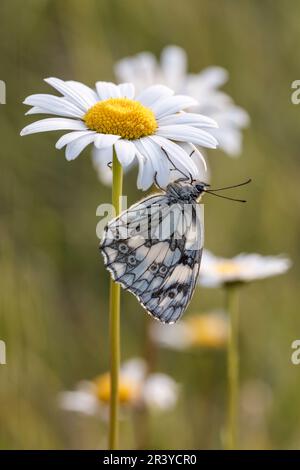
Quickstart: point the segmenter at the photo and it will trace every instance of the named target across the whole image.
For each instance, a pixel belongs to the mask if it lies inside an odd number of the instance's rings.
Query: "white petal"
[[[35,122],[23,128],[21,132],[21,136],[40,132],[44,132],[58,130],[87,130],[87,128],[82,121],[64,118],[46,118],[48,119],[43,119]]]
[[[143,397],[145,401],[146,405],[152,408],[160,410],[168,410],[174,408],[177,402],[179,393],[179,387],[177,383],[170,377],[165,374],[159,373],[155,373],[148,376],[143,388]]]
[[[165,138],[160,136],[155,135],[148,137],[155,142],[167,152],[170,159],[173,163],[175,168],[179,169],[187,175],[187,178],[190,173],[193,177],[197,177],[198,170],[195,164],[190,157],[188,153],[183,150],[180,146],[173,142]]]
[[[120,91],[121,97],[125,97],[129,99],[133,99],[135,94],[135,89],[133,84],[131,83],[123,83],[119,85],[119,89]]]
[[[175,95],[158,101],[150,106],[154,113],[157,118],[160,118],[166,115],[175,113],[180,111],[191,106],[194,106],[198,103],[195,99],[188,96],[182,95]]]
[[[205,147],[212,148],[216,148],[218,144],[217,140],[211,135],[207,132],[201,129],[197,129],[190,126],[184,125],[172,125],[170,126],[162,126],[157,129],[156,134],[173,140],[193,143]]]
[[[173,114],[158,119],[159,126],[172,125],[181,124],[185,124],[200,128],[218,128],[217,122],[213,119],[204,115],[200,114],[185,112]]]
[[[140,153],[150,160],[159,186],[164,187],[168,184],[169,181],[170,165],[164,153],[159,145],[154,142],[148,137],[145,137],[134,142]]]
[[[228,79],[228,74],[227,70],[221,67],[217,66],[211,66],[201,71],[198,75],[199,79],[201,79],[201,85],[209,89],[221,87],[220,86],[224,85]]]
[[[73,160],[83,151],[86,146],[93,142],[94,138],[94,134],[91,133],[91,134],[80,137],[78,139],[74,140],[68,144],[67,143],[66,152],[66,159],[69,161]]]
[[[183,143],[178,143],[179,146],[183,148],[190,157],[197,167],[198,171],[197,178],[198,179],[204,182],[209,182],[210,176],[207,165],[207,163],[203,154],[196,146],[190,143],[189,143],[181,142]]]
[[[99,405],[98,404],[97,397],[91,393],[86,392],[77,390],[79,391],[61,392],[58,396],[59,406],[63,409],[68,411],[72,411],[82,413],[89,415],[93,415],[97,413]]]
[[[97,93],[92,89],[86,85],[81,83],[77,81],[66,81],[66,83],[70,86],[75,90],[76,90],[84,96],[86,101],[89,105],[90,106],[92,106],[98,102],[99,100]]]
[[[153,184],[154,180],[154,170],[151,161],[140,153],[138,151],[136,155],[138,160],[139,166],[139,170],[138,174],[137,185],[138,189],[147,190]]]
[[[99,81],[96,84],[96,89],[99,96],[101,100],[106,100],[112,98],[117,98],[121,97],[121,93],[119,87],[115,84],[111,82]]]
[[[132,57],[128,57],[123,59],[117,63],[115,67],[115,71],[116,75],[120,81],[130,82],[134,83],[137,90],[142,90],[146,87],[150,86],[155,83],[161,83],[161,80],[157,80],[158,70],[158,66],[157,61],[155,57],[152,53],[146,52],[142,52]]]
[[[142,385],[146,377],[147,373],[147,366],[146,361],[138,357],[132,358],[123,363],[120,369],[120,374],[122,379],[126,379],[135,383],[136,384]]]
[[[177,91],[182,89],[186,73],[187,65],[187,56],[185,52],[182,48],[175,46],[168,46],[163,49],[161,56],[161,66],[164,78],[166,83],[172,88]]]
[[[57,78],[52,77],[45,79],[45,82],[49,84],[56,89],[65,96],[67,97],[75,104],[85,111],[87,111],[90,107],[89,101],[82,92],[80,92],[71,84]]]
[[[82,137],[88,135],[95,134],[95,132],[88,130],[84,131],[78,131],[72,132],[65,134],[57,141],[55,146],[57,149],[61,149],[62,148],[66,145],[80,137]]]
[[[213,132],[217,139],[219,144],[219,148],[229,155],[233,157],[237,157],[240,155],[242,148],[242,133],[238,130],[233,128],[227,127],[229,128],[224,128],[214,129]]]
[[[170,97],[174,94],[174,91],[167,87],[163,85],[154,85],[147,88],[139,94],[136,98],[136,100],[140,102],[145,106],[151,106],[163,99]]]
[[[113,146],[117,140],[121,138],[121,137],[117,135],[107,134],[97,134],[97,135],[94,142],[95,146],[99,149],[107,147]]]
[[[43,108],[40,108],[36,106],[35,106],[31,108],[24,114],[27,115],[44,114],[53,114],[57,115],[57,112],[53,113],[49,112],[51,111],[47,111]]]
[[[113,146],[109,146],[111,147],[107,147],[99,149],[96,148],[96,146],[93,150],[93,158],[96,164],[97,161],[100,166],[100,161],[101,163],[101,167],[99,167],[98,174],[99,176],[99,171],[103,168],[104,164],[107,168],[107,165],[112,163],[113,157]],[[111,175],[112,173],[110,169]],[[101,176],[100,179],[102,179]]]
[[[117,156],[118,160],[120,161],[121,165],[125,167],[131,164],[135,157],[136,151],[135,145],[131,142],[122,139],[122,140],[117,141],[115,144],[115,149]]]
[[[247,112],[242,108],[231,104],[219,112],[216,116],[222,127],[225,127],[224,124],[233,126],[239,128],[243,128],[248,126],[250,122],[250,118]]]
[[[84,115],[83,111],[77,106],[65,98],[63,98],[47,94],[36,94],[27,97],[23,103],[26,105],[42,108],[44,111],[44,113],[48,113],[69,117],[82,118]]]
[[[111,187],[112,179],[112,171],[108,164],[112,162],[112,149],[110,146],[110,152],[103,153],[103,149],[99,150],[93,145],[92,154],[92,159],[93,165],[97,173],[99,180],[104,184]]]

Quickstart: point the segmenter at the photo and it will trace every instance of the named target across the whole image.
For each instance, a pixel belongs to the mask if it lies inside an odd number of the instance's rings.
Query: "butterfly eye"
[[[197,191],[202,192],[204,189],[204,185],[200,184],[196,184],[198,185],[195,185]]]
[[[125,254],[126,253],[128,252],[128,247],[125,243],[121,243],[119,246],[119,250],[120,252]]]

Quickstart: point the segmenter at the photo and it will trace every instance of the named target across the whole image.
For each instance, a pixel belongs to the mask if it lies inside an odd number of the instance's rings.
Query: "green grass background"
[[[23,100],[28,94],[52,92],[42,79],[49,76],[78,80],[91,85],[98,80],[114,80],[112,69],[116,59],[145,50],[158,54],[165,45],[176,44],[185,48],[189,57],[190,71],[195,72],[209,65],[225,66],[231,74],[225,89],[251,115],[251,126],[245,133],[243,152],[239,159],[231,159],[218,150],[209,154],[214,184],[226,185],[252,176],[253,182],[245,191],[249,203],[245,206],[212,198],[205,201],[206,246],[218,255],[232,256],[242,251],[270,254],[287,253],[295,263],[287,275],[247,286],[241,294],[241,387],[247,390],[258,382],[268,395],[268,406],[263,402],[263,412],[259,411],[261,396],[250,393],[250,405],[241,408],[240,445],[244,448],[296,448],[300,446],[300,368],[291,364],[291,342],[300,337],[299,291],[300,193],[299,125],[300,107],[291,104],[291,82],[299,77],[300,5],[298,1],[260,0],[91,0],[2,0],[0,7],[0,78],[7,83],[7,105],[0,105],[0,336],[7,344],[7,365],[0,365],[0,448],[103,448],[106,444],[106,424],[94,418],[86,418],[64,413],[57,409],[56,396],[59,391],[72,388],[79,379],[93,377],[108,368],[108,310],[107,297],[109,277],[98,254],[96,233],[96,206],[110,200],[110,191],[99,183],[91,164],[89,148],[73,164],[66,161],[62,152],[53,148],[59,134],[47,133],[21,138],[18,131],[31,120],[24,116]],[[173,412],[151,416],[149,448],[220,448],[226,395],[225,361],[223,352],[196,351],[181,353],[164,350],[159,353],[159,370],[170,374],[183,385],[179,406]],[[133,297],[126,293],[122,297],[122,354],[124,359],[143,353],[145,323],[150,321]],[[223,294],[219,291],[198,289],[187,314],[222,306]],[[121,424],[121,447],[135,447],[133,423],[129,415]],[[125,192],[132,202],[144,195],[135,188],[135,173],[125,179]]]

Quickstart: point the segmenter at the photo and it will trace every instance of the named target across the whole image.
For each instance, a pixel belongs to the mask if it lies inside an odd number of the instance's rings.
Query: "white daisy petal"
[[[191,106],[197,105],[197,101],[189,96],[181,95],[176,95],[161,100],[156,102],[150,106],[153,111],[155,115],[158,119],[166,115],[175,113],[180,111]]]
[[[109,167],[109,163],[111,163],[112,159],[112,147],[103,149],[98,149],[94,146],[92,150],[92,162],[95,169],[98,175],[99,180],[105,185],[110,186],[112,182],[112,171]],[[103,152],[103,150],[109,150],[109,152]]]
[[[218,141],[220,148],[232,157],[238,157],[241,151],[242,147],[242,134],[238,129],[230,127],[225,127],[227,128],[222,128],[214,129],[212,133],[213,133]]]
[[[78,91],[73,85],[57,78],[51,77],[44,80],[44,81],[49,84],[70,100],[84,111],[87,111],[90,107],[89,99],[87,99],[83,93]]]
[[[135,94],[135,89],[133,84],[131,83],[123,83],[119,85],[119,88],[121,97],[124,97],[129,99],[133,99]]]
[[[182,85],[186,74],[187,64],[187,57],[186,53],[182,48],[175,46],[168,46],[163,49],[161,56],[161,65],[162,71],[167,83],[171,86],[170,87],[178,91]]]
[[[162,51],[160,63],[153,54],[146,52],[140,53],[132,57],[126,58],[118,62],[116,66],[116,72],[121,80],[132,82],[138,91],[146,87],[160,83],[168,86],[177,93],[183,93],[189,95],[198,101],[198,105],[194,107],[194,113],[198,112],[211,118],[218,123],[220,128],[225,130],[223,135],[221,132],[221,139],[224,143],[220,142],[220,148],[231,156],[236,156],[241,152],[242,136],[241,130],[249,124],[249,116],[243,109],[235,106],[231,97],[219,89],[228,79],[228,72],[221,67],[213,66],[205,69],[197,74],[186,74],[186,54],[182,49],[176,46],[168,46]],[[211,121],[202,122],[198,120],[194,121],[191,117],[167,116],[172,112],[170,107],[164,112],[163,96],[153,101],[143,98],[144,93],[149,94],[145,91],[140,94],[142,104],[149,106],[154,105],[160,108],[155,110],[156,117],[161,125],[184,124],[202,128],[209,127],[214,128],[215,124]],[[229,129],[230,136],[226,139],[227,129]],[[177,108],[174,113],[178,112]]]
[[[119,87],[113,83],[112,82],[98,81],[96,84],[96,89],[99,96],[101,100],[106,100],[112,98],[119,98],[121,97],[121,93]]]
[[[217,88],[223,85],[227,82],[228,78],[228,74],[229,75],[227,70],[221,67],[217,66],[206,67],[198,76],[200,80],[201,77],[201,85],[207,89]]]
[[[95,134],[91,133],[89,134],[78,138],[78,139],[74,140],[67,144],[66,149],[66,159],[69,161],[74,160],[84,149],[84,148],[94,141],[94,135]]]
[[[154,174],[155,174],[151,161],[145,157],[139,152],[136,153],[136,154],[139,164],[139,168],[137,184],[138,189],[146,190],[150,188],[153,183],[154,179]]]
[[[88,102],[90,106],[92,106],[98,102],[99,100],[97,93],[92,89],[86,85],[81,83],[82,82],[74,81],[66,81],[66,83],[74,89],[76,90],[84,96],[86,101]]]
[[[86,125],[81,121],[72,119],[62,118],[46,118],[48,119],[43,119],[35,122],[23,128],[20,134],[22,136],[35,133],[51,131],[60,130],[87,130]]]
[[[200,152],[198,148],[194,145],[189,143],[183,142],[177,143],[186,153],[193,162],[197,168],[197,172],[195,173],[194,177],[202,182],[209,183],[210,179],[210,175],[206,160],[202,152]],[[175,181],[183,176],[179,171],[173,170],[170,175],[170,182]]]
[[[155,56],[151,53],[147,52],[143,52],[136,55],[136,56],[123,59],[117,63],[115,67],[115,72],[117,77],[120,81],[133,82],[137,90],[142,90],[156,82],[159,83],[163,80],[159,80],[157,76],[157,62]]]
[[[80,137],[82,137],[88,135],[95,134],[95,132],[88,130],[84,131],[76,131],[65,134],[61,137],[60,137],[56,143],[55,147],[58,149],[60,149],[74,140],[75,140]]]
[[[164,153],[159,145],[154,142],[148,137],[145,137],[134,142],[137,148],[145,157],[151,161],[156,177],[159,186],[164,187],[168,184],[169,178],[170,169],[170,165]]]
[[[113,157],[113,146],[109,146],[109,147],[102,148],[100,149],[94,148],[93,151],[94,158],[96,163],[100,164],[100,160],[102,162],[101,164],[101,168],[99,168],[99,172],[103,167],[104,164],[107,168],[107,165],[112,163]]]
[[[57,115],[57,112],[53,113],[52,113],[48,111],[43,108],[42,108],[35,106],[31,108],[24,114],[27,115],[44,114],[53,114]]]
[[[117,140],[121,138],[120,136],[111,134],[97,134],[94,141],[95,146],[99,149],[113,146]]]
[[[194,113],[182,112],[183,113],[172,114],[168,115],[157,120],[159,125],[159,126],[183,124],[190,125],[194,127],[205,128],[218,128],[217,122],[213,119],[203,115]]]
[[[216,148],[218,144],[217,140],[213,136],[207,132],[201,129],[197,129],[193,127],[185,125],[171,125],[169,126],[162,126],[157,129],[156,134],[176,141],[190,142],[195,144],[209,148]]]
[[[176,168],[182,171],[189,176],[189,174],[193,174],[191,175],[197,178],[198,170],[195,164],[189,156],[180,146],[173,142],[165,138],[160,136],[155,135],[148,137],[153,141],[161,147],[167,152],[170,159],[174,164]]]
[[[131,142],[127,140],[123,140],[121,141],[117,141],[114,145],[118,160],[120,161],[121,165],[125,167],[131,164],[135,157],[136,151],[135,145]]]
[[[156,102],[160,102],[160,100],[170,97],[174,94],[174,91],[167,87],[163,85],[154,85],[147,88],[136,97],[136,100],[142,103],[144,106],[148,106],[152,107]]]
[[[77,118],[81,118],[85,115],[80,108],[68,100],[64,98],[59,97],[47,94],[36,94],[27,97],[24,101],[23,104],[41,108],[46,111],[43,112],[64,116]]]
[[[96,397],[91,393],[87,391],[76,390],[76,391],[65,392],[61,392],[58,397],[59,405],[63,410],[72,411],[89,415],[93,415],[97,412],[99,405]]]
[[[249,282],[285,273],[291,266],[291,261],[287,258],[280,256],[262,256],[258,254],[240,254],[230,259],[217,257],[207,250],[204,250],[203,254],[202,267],[199,279],[199,283],[206,287],[217,287],[228,283],[237,282]]]
[[[169,410],[175,407],[178,400],[179,392],[179,385],[170,377],[165,374],[159,373],[155,373],[148,376],[143,388],[143,397],[147,406],[154,409],[161,410]]]

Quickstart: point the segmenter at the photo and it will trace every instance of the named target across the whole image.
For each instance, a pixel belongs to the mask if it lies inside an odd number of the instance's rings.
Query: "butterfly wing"
[[[104,257],[104,263],[115,281],[134,294],[148,313],[164,323],[173,323],[178,320],[186,308],[193,294],[200,267],[203,242],[202,212],[196,204],[189,205],[189,210],[180,201],[172,202],[167,195],[154,195],[132,206],[110,222],[106,228],[100,247]]]

